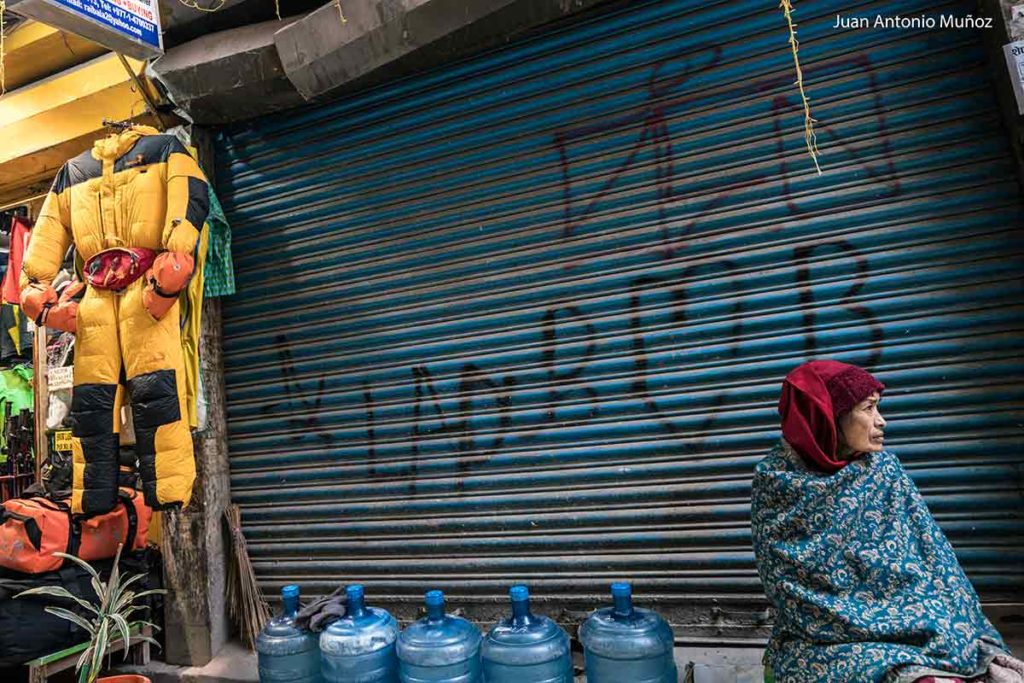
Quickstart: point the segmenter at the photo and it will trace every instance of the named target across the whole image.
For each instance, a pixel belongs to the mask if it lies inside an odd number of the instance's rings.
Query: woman
[[[778,683],[823,682],[835,683],[973,680],[1012,683],[1024,683],[1024,665],[1007,654],[1002,638],[982,613],[976,593],[960,567],[949,544],[896,457],[884,450],[885,421],[878,409],[884,385],[861,368],[825,359],[804,364],[786,376],[779,405],[784,440],[757,466],[752,495],[752,520],[754,548],[761,580],[778,613],[765,659]]]

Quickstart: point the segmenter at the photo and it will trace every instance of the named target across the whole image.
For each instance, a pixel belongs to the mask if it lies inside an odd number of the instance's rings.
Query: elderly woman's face
[[[878,392],[874,392],[847,413],[840,417],[839,422],[841,437],[840,455],[848,456],[860,453],[871,452],[881,452],[884,448],[884,430],[886,423],[879,410],[880,396]]]

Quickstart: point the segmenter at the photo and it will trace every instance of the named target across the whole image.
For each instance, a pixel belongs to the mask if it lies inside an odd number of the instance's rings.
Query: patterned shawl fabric
[[[995,654],[1006,649],[999,634],[983,615],[976,593],[961,568],[950,545],[896,457],[888,452],[868,454],[829,476],[814,471],[784,441],[757,466],[752,495],[753,542],[761,581],[778,614],[766,657],[779,683],[849,683],[910,680],[934,671],[967,678],[984,674]]]

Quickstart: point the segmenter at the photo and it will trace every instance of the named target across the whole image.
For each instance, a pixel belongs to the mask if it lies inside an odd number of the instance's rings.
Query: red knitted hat
[[[873,393],[877,392],[881,394],[886,389],[884,385],[868,372],[858,367],[851,366],[826,381],[826,387],[831,399],[833,411],[833,416],[837,419]]]

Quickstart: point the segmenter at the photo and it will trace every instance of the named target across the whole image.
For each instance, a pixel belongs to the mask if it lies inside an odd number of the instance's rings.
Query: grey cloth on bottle
[[[329,595],[318,598],[298,611],[295,620],[296,626],[315,632],[319,632],[332,622],[344,616],[347,604],[344,585]]]

